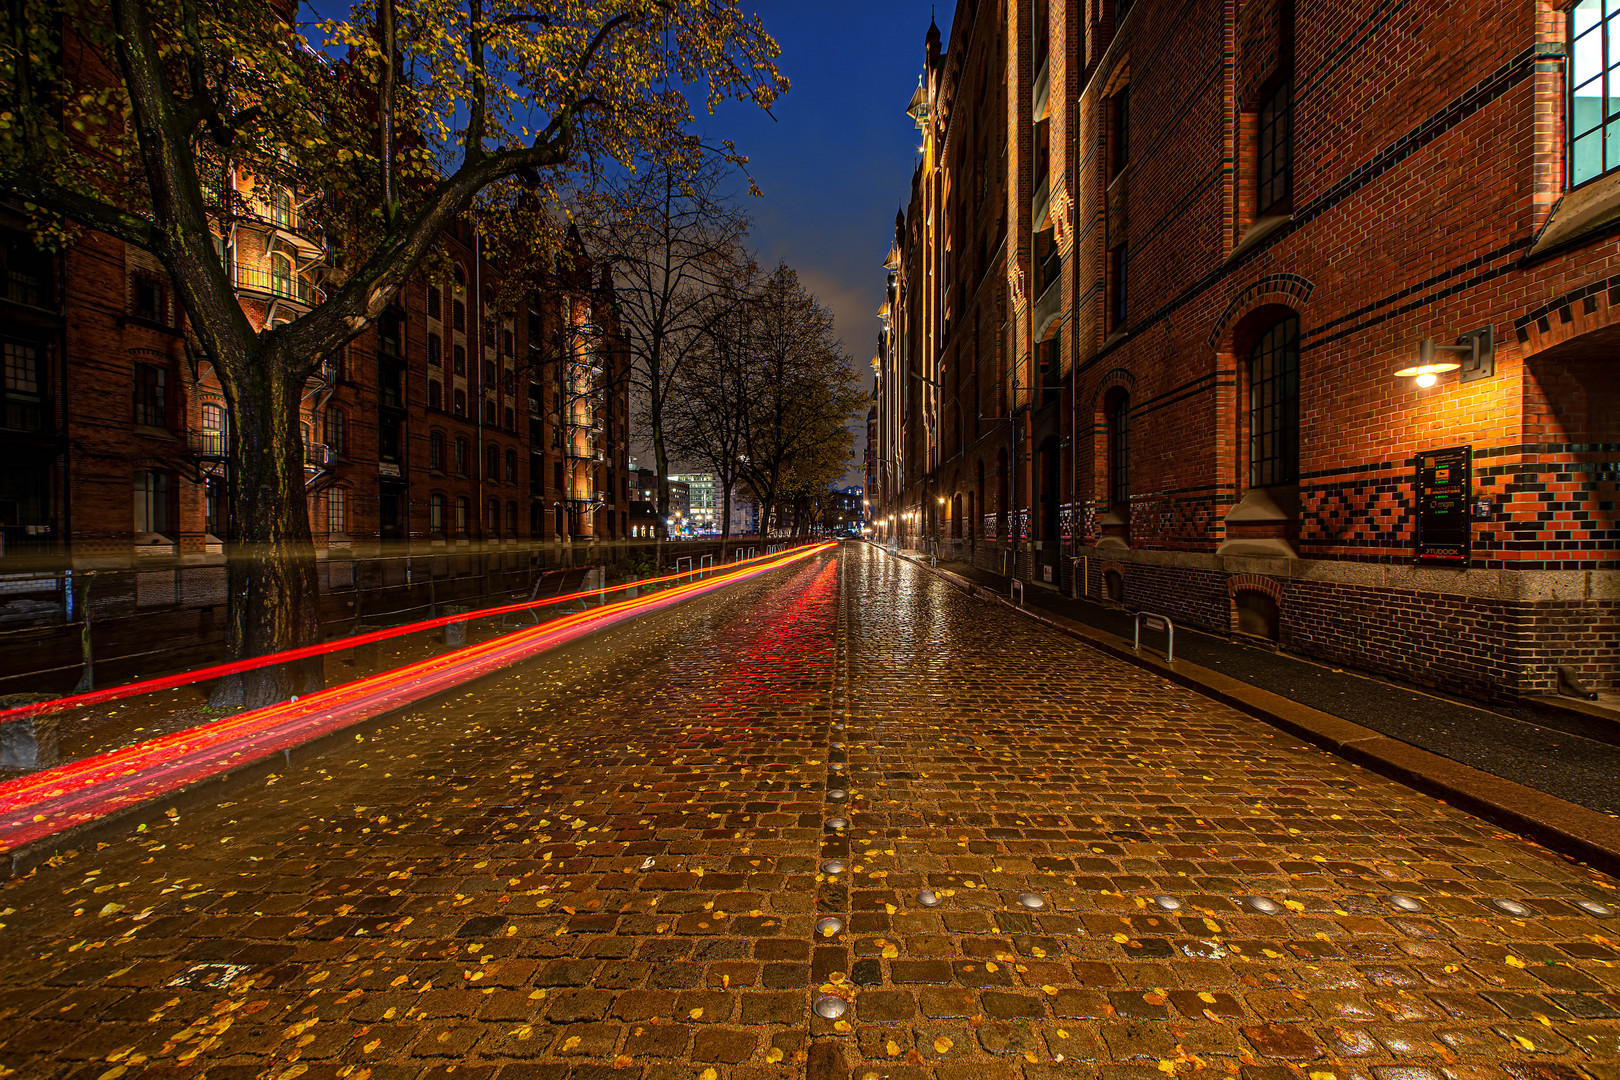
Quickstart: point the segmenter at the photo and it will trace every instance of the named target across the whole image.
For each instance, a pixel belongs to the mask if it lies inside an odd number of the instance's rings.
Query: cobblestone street
[[[174,811],[153,810],[139,830],[0,886],[0,1063],[19,1077],[358,1077],[939,1079],[1245,1077],[1254,1080],[1620,1080],[1620,896],[1611,880],[1152,675],[967,595],[864,544],[739,585],[518,667],[364,736],[345,751]]]

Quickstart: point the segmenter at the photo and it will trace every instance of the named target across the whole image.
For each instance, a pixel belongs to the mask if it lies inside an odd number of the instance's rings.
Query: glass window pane
[[[1620,121],[1606,125],[1605,152],[1605,171],[1612,170],[1620,166]]]
[[[1581,0],[1573,9],[1572,13],[1573,17],[1574,33],[1578,35],[1596,25],[1601,15],[1601,6],[1598,0]]]
[[[1577,85],[1583,84],[1602,73],[1604,67],[1603,58],[1603,40],[1600,33],[1595,32],[1584,35],[1574,42],[1573,79]]]
[[[1572,183],[1578,185],[1603,173],[1602,156],[1602,129],[1583,136],[1576,140],[1572,150]]]

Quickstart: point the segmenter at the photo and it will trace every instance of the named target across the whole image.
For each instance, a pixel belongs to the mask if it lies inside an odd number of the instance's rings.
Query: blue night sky
[[[743,197],[743,206],[754,222],[751,241],[763,266],[785,261],[799,272],[803,284],[834,312],[840,334],[866,390],[871,386],[870,358],[874,355],[884,283],[883,260],[891,241],[895,215],[908,198],[919,136],[905,112],[922,67],[924,38],[934,6],[924,0],[759,0],[751,6],[783,50],[777,64],[792,82],[792,89],[772,109],[775,120],[750,107],[732,105],[701,124],[708,136],[734,140],[765,195],[762,199]],[[847,484],[862,484],[859,463],[865,444],[863,409]],[[953,4],[942,4],[937,15],[946,31]]]

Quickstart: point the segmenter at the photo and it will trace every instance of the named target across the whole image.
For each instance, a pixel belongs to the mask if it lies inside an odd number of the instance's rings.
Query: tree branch
[[[143,217],[36,176],[19,175],[12,182],[13,189],[18,195],[50,211],[157,255],[162,249],[162,235],[155,224]]]

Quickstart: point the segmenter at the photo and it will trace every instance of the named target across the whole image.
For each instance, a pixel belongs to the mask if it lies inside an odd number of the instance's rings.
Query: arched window
[[[498,501],[491,499],[487,503],[488,526],[488,536],[493,537],[498,537],[500,533],[500,505]]]
[[[445,441],[443,433],[435,431],[430,433],[430,442],[429,465],[430,469],[437,472],[444,472]]]
[[[454,392],[454,410],[455,415],[465,418],[467,415],[467,408],[466,395],[464,390],[458,388]]]
[[[429,523],[431,535],[442,538],[445,534],[445,520],[446,498],[444,494],[435,492],[430,495],[430,518]]]
[[[506,471],[505,476],[506,482],[511,483],[517,483],[517,452],[513,449],[507,449],[505,456]]]
[[[469,497],[459,494],[456,498],[455,509],[455,528],[457,536],[464,537],[468,535],[468,520],[470,504]]]
[[[515,501],[508,501],[506,505],[507,523],[507,529],[509,536],[516,537],[519,529],[517,505]]]
[[[443,404],[442,385],[436,380],[430,380],[428,386],[428,399],[427,404],[430,409],[441,409]]]
[[[1299,464],[1298,346],[1298,319],[1290,314],[1274,324],[1263,333],[1251,352],[1248,363],[1249,399],[1248,419],[1249,435],[1249,486],[1259,488],[1297,483]]]
[[[500,477],[500,448],[494,444],[489,444],[486,449],[485,478],[492,481],[498,481]]]
[[[468,452],[469,446],[467,440],[463,438],[457,438],[455,445],[455,471],[457,475],[466,476],[468,471]]]

